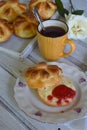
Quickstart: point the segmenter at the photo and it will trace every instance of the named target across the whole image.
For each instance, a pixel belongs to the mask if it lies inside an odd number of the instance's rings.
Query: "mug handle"
[[[70,55],[71,54],[75,51],[76,47],[75,43],[72,41],[74,40],[66,39],[65,43],[70,44],[71,48],[69,52],[65,53],[64,51],[61,57],[65,57]]]

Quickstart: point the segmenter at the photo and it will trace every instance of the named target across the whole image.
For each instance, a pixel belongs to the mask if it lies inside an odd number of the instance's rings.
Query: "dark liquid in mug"
[[[40,33],[45,36],[50,37],[55,37],[64,36],[62,35],[66,34],[66,32],[63,28],[55,26],[51,26],[49,27],[45,27],[45,30],[41,30],[41,32]]]

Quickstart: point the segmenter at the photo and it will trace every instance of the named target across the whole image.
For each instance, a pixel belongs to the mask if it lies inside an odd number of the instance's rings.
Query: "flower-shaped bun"
[[[31,88],[42,88],[48,86],[52,86],[58,84],[58,83],[61,79],[61,75],[62,71],[61,68],[57,67],[59,66],[53,65],[48,65],[44,62],[40,62],[40,63],[33,67],[31,67],[26,71],[25,76],[26,81],[28,86]]]
[[[31,38],[35,36],[37,32],[37,27],[38,23],[33,15],[33,14],[30,13],[28,14],[25,13],[23,14],[20,16],[19,16],[14,20],[13,25],[14,32],[16,36],[23,38]]]
[[[4,42],[9,40],[11,37],[13,33],[12,25],[10,24],[5,20],[4,19],[0,19],[0,42]]]
[[[19,3],[18,0],[9,0],[11,1],[7,0],[9,1],[1,1],[0,4],[0,18],[3,19],[7,20],[8,22],[12,23],[17,16],[22,14],[22,13],[26,12],[26,4]]]
[[[55,12],[57,8],[56,4],[51,1],[53,0],[31,0],[29,6],[30,11],[32,11],[33,7],[36,7],[37,8],[41,18],[44,19],[50,19],[48,18],[52,17]]]

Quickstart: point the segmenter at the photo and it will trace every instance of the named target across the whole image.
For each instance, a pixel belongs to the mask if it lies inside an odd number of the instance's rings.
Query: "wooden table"
[[[24,71],[28,68],[29,65],[33,65],[41,61],[45,61],[41,56],[39,52],[37,44],[33,47],[30,47],[29,52],[21,57],[17,56],[15,57],[6,53],[2,53],[2,50],[0,53],[0,130],[16,130],[14,129],[21,130],[48,130],[58,130],[58,128],[61,128],[61,130],[65,130],[63,129],[69,130],[69,127],[73,129],[71,130],[87,130],[87,124],[86,126],[87,118],[86,116],[80,119],[70,122],[63,124],[52,124],[42,123],[32,119],[28,116],[22,111],[21,111],[16,102],[13,96],[14,94],[13,88],[16,81],[17,76],[18,76]],[[57,61],[57,62],[62,63],[62,62],[66,63],[70,65],[74,65],[75,67],[79,67],[86,75],[87,73],[87,42],[83,43],[82,41],[75,41],[76,45],[76,50],[72,55],[65,58],[63,58]],[[86,0],[82,1],[84,2],[80,1],[80,6],[78,7],[86,10],[87,4]],[[75,0],[73,0],[73,3],[76,8],[77,6],[77,2],[79,2],[79,0],[75,3]]]

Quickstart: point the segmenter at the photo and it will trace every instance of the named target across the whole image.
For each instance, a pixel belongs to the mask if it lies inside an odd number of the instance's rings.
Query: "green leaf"
[[[84,13],[84,10],[76,10],[72,12],[72,14],[81,15]]]
[[[68,10],[64,8],[64,13],[68,15],[69,13],[69,11]]]
[[[68,16],[69,12],[67,9],[65,9],[61,0],[55,0],[55,2],[57,6],[57,10],[60,16],[64,17],[65,19],[65,14],[67,14]],[[71,13],[77,15],[82,15],[84,12],[84,10],[75,10]]]
[[[64,7],[61,1],[62,0],[55,0],[56,6],[57,4],[57,9],[60,15],[60,16],[65,17],[65,13],[66,14],[68,15],[69,13],[70,12],[66,9]]]
[[[62,3],[61,0],[55,0],[55,2],[57,5],[57,7],[62,9],[63,8],[64,8]]]

